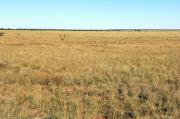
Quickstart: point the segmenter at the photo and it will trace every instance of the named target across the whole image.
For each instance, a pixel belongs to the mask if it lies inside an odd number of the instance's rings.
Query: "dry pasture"
[[[3,119],[112,119],[145,118],[149,119],[168,118],[176,119],[180,118],[180,35],[180,31],[153,31],[131,32],[101,31],[103,32],[87,31],[12,31],[0,31],[6,34],[0,37],[0,118]]]

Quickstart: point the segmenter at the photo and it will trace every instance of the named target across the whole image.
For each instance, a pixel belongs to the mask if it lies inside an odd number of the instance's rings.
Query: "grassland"
[[[180,37],[180,31],[159,31],[137,32],[97,32],[45,31],[0,31],[6,33],[5,35],[0,37],[0,118],[3,119],[127,119],[132,118],[157,119],[161,118],[168,119],[176,119],[180,118]]]

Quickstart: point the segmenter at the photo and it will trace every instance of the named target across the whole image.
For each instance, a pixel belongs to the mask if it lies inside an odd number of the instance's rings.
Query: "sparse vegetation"
[[[164,31],[118,32],[114,31],[108,32],[105,31],[101,32],[89,32],[71,31],[67,32],[55,31],[1,31],[7,34],[0,39],[0,118],[5,119],[94,119],[114,119],[145,118],[161,118],[180,119],[180,92],[179,88],[180,84],[180,31]]]
[[[65,34],[59,34],[59,36],[62,41],[65,40],[66,36]]]
[[[0,37],[1,37],[6,33],[1,32],[0,33]]]

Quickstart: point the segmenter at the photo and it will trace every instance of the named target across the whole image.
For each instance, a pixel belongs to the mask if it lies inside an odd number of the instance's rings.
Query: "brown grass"
[[[169,118],[176,119],[180,118],[180,56],[180,31],[166,31],[130,32],[71,32],[49,31],[2,31],[6,34],[0,38],[0,118],[5,119],[81,119],[110,119],[143,118],[151,119],[156,118]]]

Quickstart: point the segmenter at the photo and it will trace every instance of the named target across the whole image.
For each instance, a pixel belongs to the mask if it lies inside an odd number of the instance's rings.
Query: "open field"
[[[137,32],[96,32],[46,31],[0,31],[6,33],[0,37],[0,119],[122,119],[134,118],[155,119],[163,118],[166,119],[176,119],[180,118],[180,31],[159,31]]]

